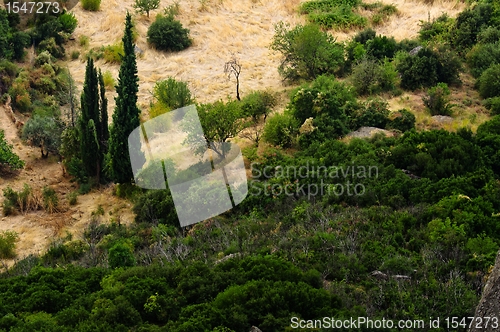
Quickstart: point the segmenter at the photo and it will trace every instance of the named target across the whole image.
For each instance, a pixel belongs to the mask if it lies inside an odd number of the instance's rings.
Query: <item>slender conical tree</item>
[[[133,43],[131,15],[127,12],[125,24],[125,30],[123,39],[124,53],[119,71],[118,84],[116,87],[117,95],[115,99],[116,105],[113,115],[113,123],[110,129],[109,150],[109,174],[112,180],[116,183],[131,183],[133,179],[133,174],[131,166],[128,144],[128,137],[133,130],[140,125],[140,111],[137,106],[138,80],[136,58],[134,50],[135,46]]]
[[[107,150],[107,141],[109,136],[107,122],[107,100],[105,96],[104,84],[101,72],[97,73],[93,60],[90,58],[87,63],[85,79],[83,91],[81,97],[81,115],[79,120],[80,134],[80,146],[81,158],[84,163],[88,175],[97,177],[98,184],[101,179],[101,172],[104,162],[104,155]]]
[[[105,88],[103,76],[99,68],[99,74],[98,78],[99,82],[100,98],[100,132],[101,136],[99,138],[101,145],[103,149],[103,154],[107,153],[108,142],[109,138],[108,119],[108,115],[107,108],[108,104],[107,99],[105,95]]]
[[[99,149],[96,149],[94,138],[94,133],[88,129],[90,120],[96,123],[96,120],[99,119],[99,97],[97,71],[96,70],[93,61],[90,57],[87,63],[83,91],[81,95],[81,115],[79,120],[80,130],[80,146],[81,158],[85,165],[88,176],[97,176],[97,164],[100,164],[101,157]]]

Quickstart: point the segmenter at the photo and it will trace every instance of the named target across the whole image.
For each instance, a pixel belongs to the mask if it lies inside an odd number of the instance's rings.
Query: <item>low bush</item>
[[[147,39],[150,44],[158,50],[169,51],[181,51],[191,46],[192,42],[189,36],[189,30],[183,27],[181,23],[172,16],[167,16],[157,15],[156,19],[149,28],[147,34]]]
[[[455,21],[451,18],[445,13],[440,16],[432,21],[421,21],[419,33],[419,40],[425,42],[430,41],[445,42],[449,40],[451,31],[453,28]]]
[[[316,25],[309,24],[304,26],[298,25],[292,29],[286,24],[282,22],[275,25],[275,33],[270,49],[281,54],[283,59],[278,69],[279,73],[285,80],[292,81],[300,79],[314,79],[319,76],[325,74],[334,74],[344,66],[344,49],[342,45],[335,42],[335,39],[329,34],[323,31]]]
[[[100,8],[101,0],[80,0],[82,5],[83,9],[90,11],[98,11]]]
[[[358,63],[353,69],[350,80],[356,91],[360,95],[374,94],[383,91],[388,91],[393,90],[396,86],[398,78],[398,74],[393,64],[387,60],[381,63],[379,61],[365,58]]]
[[[460,82],[459,77],[459,73],[461,69],[461,62],[452,52],[446,49],[442,49],[435,51],[428,48],[422,48],[417,54],[411,55],[407,53],[402,55],[398,60],[397,69],[401,76],[401,87],[406,89],[413,90],[423,87],[429,87],[435,85],[440,82],[451,84],[456,84]]]
[[[479,88],[479,92],[482,98],[487,98],[500,97],[500,64],[495,64],[497,65],[493,65],[484,71],[480,77],[478,83]]]
[[[480,77],[482,73],[492,65],[500,63],[500,42],[493,43],[495,44],[490,43],[484,44],[476,44],[467,54],[466,58],[472,74],[476,78]]]
[[[449,116],[453,114],[452,109],[453,105],[451,105],[449,99],[450,91],[446,83],[440,83],[435,86],[429,89],[424,97],[422,97],[424,104],[431,115],[444,115]]]
[[[54,213],[57,209],[59,204],[59,200],[55,190],[47,186],[45,186],[42,191],[43,203],[44,208],[47,212],[52,213]]]
[[[385,128],[389,120],[388,117],[390,112],[388,108],[388,104],[384,99],[377,98],[366,101],[351,117],[354,123],[354,128],[356,129],[365,126],[381,128]]]
[[[264,128],[263,136],[264,140],[274,145],[279,146],[286,148],[291,146],[298,132],[299,123],[289,114],[276,114],[269,119],[266,124]]]
[[[121,63],[124,52],[123,44],[121,42],[116,44],[104,46],[101,49],[102,54],[102,58],[107,62],[110,63],[114,63],[118,64]]]
[[[187,106],[193,103],[194,101],[192,97],[191,92],[186,82],[178,81],[172,77],[169,77],[168,79],[160,81],[156,83],[153,89],[153,96],[157,102],[163,105],[168,109],[172,110]]]
[[[411,130],[415,128],[416,119],[415,115],[406,109],[401,109],[396,112],[392,113],[389,118],[389,122],[387,125],[387,129],[395,129],[403,132]]]
[[[15,250],[16,246],[16,242],[19,241],[19,237],[17,233],[12,231],[5,231],[0,233],[0,259],[10,259],[15,258],[16,255]]]

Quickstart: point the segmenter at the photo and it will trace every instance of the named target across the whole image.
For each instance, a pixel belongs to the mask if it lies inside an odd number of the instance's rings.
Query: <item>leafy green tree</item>
[[[187,83],[181,81],[177,81],[174,77],[169,77],[168,79],[160,81],[156,83],[153,89],[153,96],[157,101],[159,103],[164,106],[170,110],[177,109],[189,105],[193,103],[193,99]]]
[[[20,240],[18,234],[12,231],[5,231],[1,233],[0,234],[0,259],[10,259],[15,257],[16,255],[15,251],[16,243],[16,242]]]
[[[281,22],[275,26],[275,35],[270,47],[274,51],[279,52],[282,56],[282,60],[278,70],[283,79],[288,80],[296,80],[302,78],[309,79],[313,79],[322,74],[333,74],[341,67],[344,61],[344,51],[343,46],[335,42],[335,39],[329,34],[320,30],[318,26],[310,24],[304,26],[299,25],[291,30],[288,24]]]
[[[497,65],[493,65],[484,71],[480,77],[478,82],[479,84],[479,90],[481,97],[486,98],[500,97],[500,64],[495,64]]]
[[[242,111],[237,102],[229,102],[225,104],[221,100],[214,103],[197,105],[198,116],[203,130],[203,134],[199,133],[190,126],[195,122],[187,121],[183,129],[188,135],[185,142],[195,146],[195,153],[203,154],[207,148],[211,149],[222,158],[226,152],[224,143],[228,140],[235,137],[244,129],[248,126],[248,122],[244,119]],[[206,142],[205,146],[200,145],[199,142]]]
[[[141,13],[146,13],[148,18],[149,18],[149,12],[158,8],[160,3],[160,0],[135,0],[135,2],[133,6],[136,10],[136,12]]]
[[[450,91],[446,83],[438,83],[436,86],[429,89],[424,97],[422,97],[424,104],[431,115],[445,115],[450,116],[452,113],[452,109],[453,105],[451,105],[449,99]]]
[[[140,111],[137,105],[138,81],[137,67],[133,41],[132,21],[131,16],[128,12],[126,17],[124,37],[122,39],[124,47],[124,56],[120,68],[118,80],[118,84],[116,88],[117,93],[115,110],[113,114],[113,124],[110,129],[109,150],[109,174],[112,180],[117,183],[131,183],[133,176],[128,146],[128,137],[133,130],[140,125]]]
[[[120,242],[112,246],[109,250],[108,256],[108,261],[111,268],[126,267],[135,266],[135,259],[133,254],[133,250],[130,245],[122,242]]]
[[[4,131],[0,129],[0,166],[6,166],[12,169],[19,169],[24,167],[24,163],[12,150],[13,146],[6,141]]]
[[[25,124],[22,131],[22,138],[30,143],[31,145],[40,147],[42,158],[47,158],[49,153],[50,152],[57,153],[60,145],[60,140],[62,129],[62,127],[58,120],[53,117],[45,116],[34,114]]]
[[[280,146],[286,148],[291,146],[298,132],[298,128],[299,126],[297,121],[294,117],[289,114],[276,114],[269,119],[264,128],[263,135],[264,140],[274,145]]]

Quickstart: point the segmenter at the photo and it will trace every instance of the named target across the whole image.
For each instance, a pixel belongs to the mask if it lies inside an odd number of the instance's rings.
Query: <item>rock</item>
[[[258,327],[252,326],[249,332],[262,332]]]
[[[453,121],[453,118],[449,116],[437,115],[433,116],[432,117],[433,121],[437,122],[438,123],[449,123]]]
[[[469,329],[470,332],[479,332],[498,331],[498,327],[494,329],[492,324],[485,325],[486,317],[496,317],[500,320],[500,251],[497,255],[495,264],[485,286],[479,303],[476,309],[474,317],[479,317],[484,318],[481,325],[479,319],[475,320],[472,329]]]
[[[371,271],[370,275],[380,280],[387,280],[388,278],[387,274],[384,273],[380,271],[377,270],[372,272]]]
[[[418,46],[414,48],[408,53],[412,56],[414,56],[423,48],[422,46]]]
[[[373,127],[362,127],[357,130],[346,135],[348,137],[365,138],[369,138],[379,133],[383,133],[385,135],[389,137],[393,136],[393,132],[384,129]]]
[[[144,53],[143,50],[136,46],[134,48],[134,52],[137,54],[142,55]]]

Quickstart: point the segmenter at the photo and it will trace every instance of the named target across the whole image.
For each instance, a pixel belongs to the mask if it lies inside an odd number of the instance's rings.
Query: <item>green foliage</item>
[[[388,117],[390,112],[388,109],[388,103],[384,100],[379,98],[375,98],[367,101],[362,105],[362,107],[353,114],[354,128],[358,129],[357,128],[365,126],[373,127],[384,128],[388,122]]]
[[[300,11],[303,14],[307,14],[309,21],[328,29],[334,28],[347,29],[363,27],[367,24],[367,19],[354,12],[354,10],[361,2],[357,0],[311,0],[313,1],[308,1],[301,4]]]
[[[114,77],[113,77],[111,72],[107,70],[107,71],[104,72],[102,76],[103,78],[104,85],[107,91],[108,90],[114,89],[114,88],[116,84]]]
[[[16,257],[15,249],[16,247],[16,242],[20,241],[19,240],[19,237],[17,233],[12,231],[4,231],[0,233],[0,259],[11,259]]]
[[[445,13],[440,16],[436,18],[431,21],[421,21],[420,25],[419,36],[419,40],[425,42],[432,41],[441,42],[445,42],[449,40],[452,29],[454,28],[455,20],[451,18]]]
[[[13,146],[6,141],[5,135],[3,130],[0,130],[0,167],[7,167],[13,170],[20,169],[24,167],[24,161],[19,158],[12,150]]]
[[[414,114],[406,109],[401,109],[396,112],[392,113],[389,117],[390,121],[386,126],[390,129],[394,129],[399,130],[402,132],[408,131],[414,129],[415,127],[416,118]]]
[[[128,137],[133,130],[140,125],[139,117],[140,111],[137,106],[138,81],[137,66],[132,33],[133,24],[129,13],[126,17],[125,30],[123,39],[124,51],[124,56],[121,63],[116,91],[117,93],[115,110],[113,114],[113,124],[109,132],[109,164],[107,165],[109,177],[116,183],[130,183],[133,178],[132,167],[130,167],[130,158],[128,146],[123,143],[128,141]]]
[[[283,79],[292,81],[299,79],[313,79],[323,74],[331,74],[336,72],[342,67],[344,60],[344,54],[343,46],[335,42],[334,38],[329,34],[320,30],[318,26],[310,24],[304,26],[299,25],[292,29],[286,24],[280,21],[275,27],[275,33],[270,49],[281,54],[283,59],[278,70]]]
[[[450,103],[449,97],[450,95],[450,91],[446,83],[439,83],[434,87],[430,88],[427,92],[426,96],[422,97],[424,104],[431,115],[444,115],[449,116],[453,114],[452,108],[454,107]]]
[[[3,59],[4,60],[0,60],[0,93],[2,94],[6,93],[9,89],[18,73],[18,69],[16,65],[13,63],[7,60]]]
[[[50,213],[54,213],[57,209],[59,204],[59,199],[54,189],[51,188],[47,186],[45,186],[42,191],[43,205],[45,210]]]
[[[139,197],[134,205],[133,210],[136,216],[136,222],[145,222],[155,224],[164,224],[176,227],[180,226],[179,224],[172,196],[168,190],[149,190]]]
[[[396,87],[398,76],[393,64],[387,60],[382,63],[378,61],[368,58],[364,58],[354,66],[350,79],[353,86],[359,95],[375,94],[384,91],[391,91]]]
[[[476,5],[466,9],[458,15],[455,21],[455,25],[452,30],[451,41],[454,47],[461,52],[464,52],[478,42],[477,41],[478,35],[483,28],[489,26],[491,21],[492,7],[491,3],[481,2]]]
[[[197,110],[203,133],[200,133],[195,129],[199,126],[196,121],[186,121],[182,130],[188,133],[185,143],[191,144],[196,153],[202,154],[205,153],[207,145],[200,144],[200,142],[211,144],[211,148],[217,155],[222,156],[227,152],[225,142],[230,139],[235,137],[244,129],[248,126],[248,122],[244,120],[244,115],[241,110],[240,106],[238,102],[232,101],[225,103],[221,101],[213,103],[197,105]]]
[[[489,98],[484,100],[483,103],[486,108],[494,115],[500,115],[500,97],[492,97],[494,98]]]
[[[77,204],[78,202],[78,192],[75,191],[68,194],[68,201],[69,205],[73,206]]]
[[[186,49],[193,43],[189,37],[189,30],[183,27],[181,23],[172,16],[167,16],[157,15],[155,20],[148,29],[147,36],[148,43],[149,43],[154,47],[159,50],[177,52]]]
[[[40,147],[42,158],[46,158],[49,152],[57,153],[60,146],[60,140],[62,129],[61,124],[55,118],[42,116],[34,114],[25,124],[22,130],[22,138],[30,143],[31,145]]]
[[[73,33],[77,26],[78,22],[76,18],[73,13],[69,12],[65,12],[59,16],[58,19],[60,22],[62,27],[62,31],[69,34]]]
[[[90,11],[98,11],[100,7],[101,1],[102,0],[80,0],[82,5],[83,9]]]
[[[241,108],[244,115],[252,118],[256,123],[261,116],[265,119],[270,113],[277,103],[277,99],[275,95],[271,92],[267,91],[253,91],[244,97],[241,101]]]
[[[479,92],[482,98],[491,98],[500,96],[500,64],[497,64],[490,67],[483,72],[478,81],[479,88]]]
[[[173,110],[187,106],[193,103],[195,99],[193,99],[187,83],[182,81],[177,81],[174,77],[169,77],[168,79],[160,81],[156,83],[153,89],[153,96],[156,100],[164,109],[169,110]]]
[[[467,54],[467,63],[471,69],[471,73],[475,78],[479,78],[483,72],[491,66],[499,63],[500,53],[500,41],[495,43],[479,44],[474,45],[471,50]]]
[[[102,57],[107,63],[119,64],[122,60],[124,54],[124,50],[123,45],[122,43],[115,43],[117,44],[109,45],[101,47]]]
[[[130,267],[135,265],[135,259],[133,253],[133,248],[128,243],[122,242],[118,242],[113,246],[109,249],[108,256],[108,260],[109,266],[113,269],[121,267]]]
[[[98,182],[100,182],[101,172],[104,167],[104,157],[106,153],[108,134],[107,100],[105,96],[104,85],[101,72],[97,72],[92,59],[88,59],[83,90],[81,97],[81,115],[79,119],[79,127],[80,159],[85,161],[85,169],[88,175],[93,176],[97,176]]]
[[[291,147],[293,143],[298,132],[298,122],[294,117],[289,114],[276,114],[270,117],[265,126],[263,134],[263,139],[271,144],[285,148]]]
[[[135,2],[133,6],[136,10],[136,12],[141,13],[146,13],[148,18],[149,17],[149,13],[150,11],[158,8],[160,3],[160,0],[135,0]]]
[[[403,54],[399,60],[397,65],[397,69],[401,76],[401,87],[407,89],[414,90],[423,87],[429,87],[441,82],[451,84],[455,84],[459,82],[459,72],[461,68],[460,60],[450,50],[442,49],[437,52],[427,48],[422,48],[417,54],[413,56],[409,54]]]

